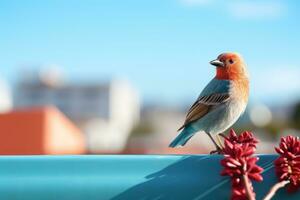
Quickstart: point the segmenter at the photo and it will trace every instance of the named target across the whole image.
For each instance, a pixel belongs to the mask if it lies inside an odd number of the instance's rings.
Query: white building
[[[0,79],[0,113],[2,113],[10,111],[12,108],[12,103],[13,105],[11,91],[9,86],[5,81]]]
[[[53,105],[57,107],[77,124],[87,135],[88,145],[91,152],[117,152],[123,149],[127,141],[129,135],[134,126],[138,123],[140,110],[139,99],[136,90],[126,81],[113,80],[107,83],[96,82],[96,83],[64,83],[61,78],[57,73],[45,73],[35,75],[25,76],[17,85],[14,97],[14,104],[16,108],[21,107],[41,106],[48,105]]]

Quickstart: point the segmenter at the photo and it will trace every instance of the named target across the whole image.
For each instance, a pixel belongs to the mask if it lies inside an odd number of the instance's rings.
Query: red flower
[[[253,133],[246,131],[243,132],[239,135],[237,135],[233,129],[231,129],[228,137],[223,135],[224,139],[231,142],[231,143],[248,144],[248,145],[253,147],[256,148],[256,143],[257,145],[258,141],[254,136]]]
[[[232,193],[231,200],[247,200],[248,196],[246,188],[246,184],[251,193],[252,196],[255,196],[252,185],[251,180],[258,181],[262,181],[261,171],[262,173],[263,169],[256,165],[257,160],[258,162],[258,157],[252,157],[256,149],[256,145],[257,141],[254,137],[252,133],[248,132],[243,132],[241,135],[237,136],[235,132],[231,129],[229,137],[225,137],[224,144],[223,153],[225,158],[221,160],[221,164],[224,168],[220,175],[225,176],[230,176],[232,184]]]
[[[274,161],[276,174],[277,174],[279,181],[289,180],[290,182],[287,189],[291,192],[295,191],[299,188],[300,184],[300,141],[298,137],[290,136],[286,136],[288,137],[282,137],[280,143],[279,147],[275,147],[276,152],[279,154],[279,158],[278,158]]]

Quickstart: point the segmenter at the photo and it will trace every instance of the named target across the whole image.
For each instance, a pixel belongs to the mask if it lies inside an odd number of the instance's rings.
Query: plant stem
[[[255,198],[253,194],[253,192],[250,185],[248,175],[246,174],[245,173],[242,177],[244,185],[246,190],[246,195],[247,193],[248,200],[255,200]]]
[[[289,183],[291,182],[287,180],[285,180],[280,182],[279,182],[274,185],[270,190],[263,200],[269,200],[275,195],[276,191],[283,187]]]

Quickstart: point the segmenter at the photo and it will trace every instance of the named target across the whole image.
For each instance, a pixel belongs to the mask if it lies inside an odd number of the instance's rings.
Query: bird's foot
[[[219,138],[220,136],[224,137],[225,136],[221,133],[222,134],[218,134],[217,137],[217,142],[214,143],[216,148],[216,150],[211,151],[210,154],[220,154],[218,155],[223,154],[224,145],[223,147],[222,142],[220,138]]]
[[[223,149],[219,147],[217,147],[216,150],[211,151],[210,154],[211,155],[215,154],[219,155],[223,153]]]

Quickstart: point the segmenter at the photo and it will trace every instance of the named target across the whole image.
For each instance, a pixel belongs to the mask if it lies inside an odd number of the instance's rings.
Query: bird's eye
[[[233,64],[234,62],[231,58],[229,61],[230,64]]]

